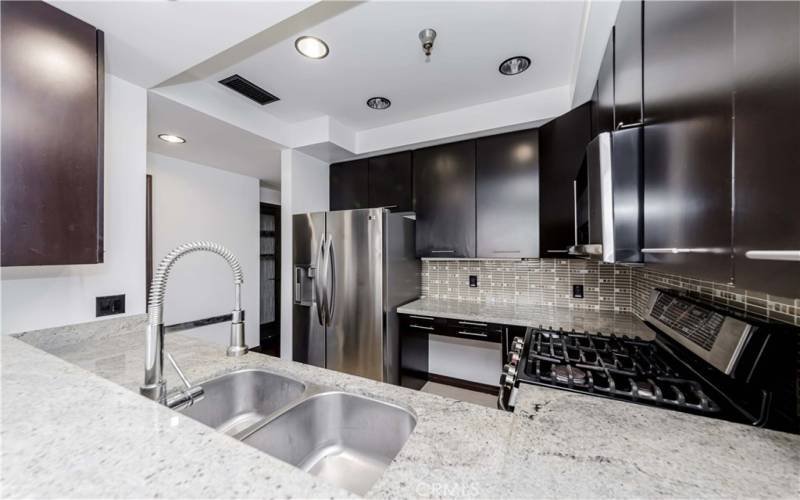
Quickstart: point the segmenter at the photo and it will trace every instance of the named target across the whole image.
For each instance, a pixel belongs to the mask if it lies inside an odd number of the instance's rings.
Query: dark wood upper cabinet
[[[92,264],[103,262],[103,133],[104,57],[102,33],[90,25],[44,2],[2,2],[1,50],[2,70],[2,212],[2,266]]]
[[[747,252],[800,250],[800,220],[797,197],[800,184],[800,134],[797,123],[800,112],[800,2],[735,2],[736,93],[735,98],[735,214],[734,221],[735,278],[736,286],[786,297],[800,297],[800,262],[747,258]],[[750,256],[773,258],[776,254],[754,254]]]
[[[417,256],[422,257],[459,258],[473,258],[476,254],[475,183],[475,141],[465,141],[417,150],[413,152],[413,176],[416,219],[416,236]]]
[[[645,262],[669,271],[718,282],[731,281],[732,134],[733,2],[702,2],[688,1],[683,2],[648,2],[644,9],[644,218]],[[679,249],[677,254],[668,249]]]
[[[597,98],[596,102],[597,110],[597,133],[607,132],[613,130],[615,125],[614,108],[614,31],[613,28],[608,40],[598,75],[597,88]]]
[[[643,62],[642,47],[642,20],[643,4],[641,0],[628,0],[621,3],[614,30],[614,119],[615,127],[620,124],[633,124],[640,123],[642,118],[642,66]]]
[[[575,210],[573,182],[576,178],[585,156],[585,149],[592,138],[591,131],[592,114],[593,106],[589,102],[555,119],[542,126],[539,130],[540,168],[540,257],[558,257],[567,255],[567,248],[575,244]]]
[[[330,210],[343,210],[369,208],[369,171],[367,159],[360,159],[330,165],[329,180],[330,191],[329,196]]]
[[[476,154],[476,194],[477,258],[539,258],[539,171],[540,167],[538,131],[534,129],[477,139]]]
[[[369,207],[386,207],[394,211],[412,211],[412,178],[411,151],[397,153],[368,159],[369,167]]]

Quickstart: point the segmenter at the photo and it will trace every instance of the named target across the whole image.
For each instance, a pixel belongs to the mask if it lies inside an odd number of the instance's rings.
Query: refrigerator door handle
[[[323,270],[325,249],[324,237],[321,242],[317,257],[316,270],[313,287],[314,287],[314,300],[316,304],[317,317],[320,325],[325,326],[325,318],[324,320],[325,310],[324,295],[322,291],[324,284],[323,280],[325,275],[322,271]]]
[[[335,249],[334,251],[333,239],[330,233],[327,240],[326,253],[327,258],[326,263],[325,302],[326,300],[326,326],[331,326],[333,315],[335,311],[336,291]],[[330,281],[328,281],[328,277],[330,277]]]

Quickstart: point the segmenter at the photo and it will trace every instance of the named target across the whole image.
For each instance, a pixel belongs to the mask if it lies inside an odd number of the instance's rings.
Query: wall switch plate
[[[573,291],[572,292],[572,297],[574,298],[583,299],[584,297],[584,287],[585,286],[576,284],[572,286]]]
[[[469,287],[478,287],[478,279],[477,275],[469,275]]]
[[[96,297],[96,317],[120,314],[125,313],[125,294],[110,296]]]

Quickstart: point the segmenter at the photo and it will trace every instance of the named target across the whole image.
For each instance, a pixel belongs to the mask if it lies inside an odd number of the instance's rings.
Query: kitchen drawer
[[[497,343],[501,343],[502,337],[503,327],[500,325],[476,321],[448,319],[446,331],[439,334],[443,335],[468,339],[484,341]]]
[[[434,334],[444,334],[443,331],[446,330],[446,320],[427,316],[417,315],[400,315],[400,324],[401,332],[412,332]]]

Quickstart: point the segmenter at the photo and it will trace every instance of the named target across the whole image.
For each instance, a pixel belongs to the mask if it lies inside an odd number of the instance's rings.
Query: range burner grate
[[[699,383],[683,377],[662,358],[655,343],[626,337],[604,336],[585,334],[532,330],[529,342],[525,372],[532,382],[569,388],[576,391],[627,399],[642,403],[657,405],[710,414],[720,412],[720,407],[706,395]]]

